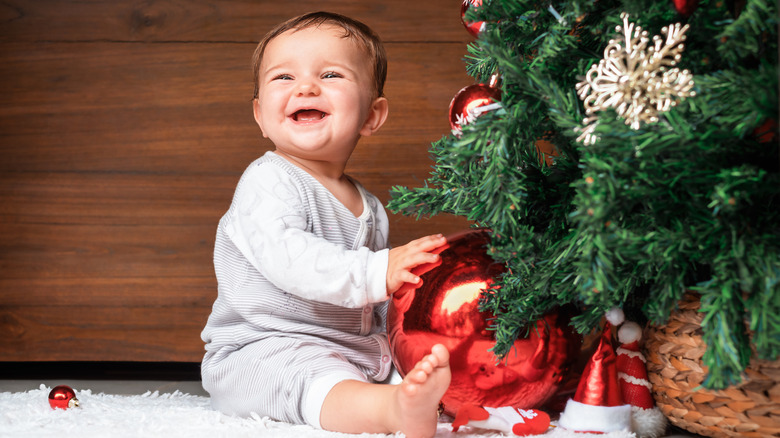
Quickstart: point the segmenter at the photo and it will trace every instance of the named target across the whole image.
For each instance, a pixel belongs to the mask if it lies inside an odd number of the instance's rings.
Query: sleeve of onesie
[[[387,300],[386,277],[388,250],[372,251],[365,247],[354,250],[349,250],[340,245],[332,243],[307,231],[307,219],[299,194],[289,175],[275,166],[259,165],[245,174],[238,186],[230,209],[220,225],[250,263],[273,284],[284,291],[306,299],[319,301],[346,307],[358,307]]]

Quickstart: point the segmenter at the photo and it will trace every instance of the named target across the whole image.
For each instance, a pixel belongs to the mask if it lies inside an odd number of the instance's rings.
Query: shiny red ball
[[[486,252],[490,234],[484,230],[472,230],[448,237],[448,243],[437,251],[440,255],[440,264],[418,267],[417,274],[424,280],[418,289],[409,284],[393,295],[388,316],[388,331],[394,363],[403,376],[439,342],[449,348],[452,381],[442,400],[446,412],[453,416],[464,403],[490,407],[512,406],[525,409],[540,407],[558,391],[573,351],[578,351],[566,322],[559,321],[558,315],[550,314],[538,322],[529,337],[517,340],[505,360],[499,361],[490,350],[496,342],[488,323],[492,315],[479,311],[480,296],[504,270],[503,265],[493,260]]]
[[[484,27],[485,23],[484,21],[469,22],[465,18],[466,11],[471,7],[478,7],[482,5],[482,0],[463,0],[462,2],[460,14],[461,14],[461,20],[463,24],[466,29],[472,36],[477,37]]]
[[[674,5],[677,12],[684,17],[688,17],[693,14],[698,7],[699,0],[674,0]]]
[[[452,129],[457,130],[462,126],[462,121],[467,120],[472,117],[476,117],[480,114],[478,108],[486,108],[500,100],[501,92],[499,88],[490,86],[486,84],[475,84],[463,88],[456,93],[451,102],[449,108],[449,118]]]
[[[62,409],[66,409],[79,406],[79,402],[73,389],[66,385],[60,385],[53,388],[49,394],[48,398],[50,406],[54,409],[58,408]]]
[[[773,141],[778,131],[778,123],[773,119],[769,118],[764,121],[764,123],[753,131],[754,135],[760,143],[768,143]]]

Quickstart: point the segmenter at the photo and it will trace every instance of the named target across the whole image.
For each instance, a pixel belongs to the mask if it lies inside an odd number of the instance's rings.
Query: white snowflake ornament
[[[577,92],[584,105],[587,116],[584,120],[585,127],[578,130],[582,133],[576,139],[589,146],[599,139],[594,133],[598,120],[597,112],[613,107],[632,129],[639,129],[642,123],[656,123],[659,115],[677,104],[679,99],[694,96],[692,74],[687,70],[681,70],[675,66],[680,59],[684,49],[685,33],[690,27],[679,23],[664,27],[661,32],[665,37],[654,35],[650,46],[648,32],[628,21],[629,15],[622,12],[623,25],[616,26],[617,36],[610,41],[604,51],[604,58],[590,68],[584,80],[575,85]]]

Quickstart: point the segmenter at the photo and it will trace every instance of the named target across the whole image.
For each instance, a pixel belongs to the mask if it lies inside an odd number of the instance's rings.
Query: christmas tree
[[[683,295],[691,291],[701,295],[702,328],[707,350],[702,361],[710,368],[704,386],[718,389],[738,382],[751,356],[774,360],[780,351],[780,157],[777,132],[778,100],[777,7],[770,0],[673,0],[577,0],[553,3],[522,0],[474,0],[464,16],[470,23],[485,23],[466,55],[467,72],[480,84],[497,77],[497,105],[459,117],[453,132],[430,146],[434,169],[422,188],[393,187],[389,209],[418,217],[444,212],[464,216],[492,232],[488,252],[508,269],[493,288],[483,292],[481,307],[496,316],[490,323],[496,338],[494,353],[503,358],[516,338],[526,335],[531,323],[562,304],[575,304],[581,311],[572,323],[582,334],[596,327],[608,309],[622,306],[630,317],[662,325]]]

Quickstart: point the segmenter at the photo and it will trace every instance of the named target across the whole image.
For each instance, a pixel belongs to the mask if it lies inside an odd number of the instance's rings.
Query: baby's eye
[[[292,78],[292,76],[288,74],[279,74],[272,79],[277,80],[291,80]]]
[[[325,79],[335,78],[339,78],[343,77],[342,75],[336,72],[331,71],[329,72],[324,73],[322,77]]]

